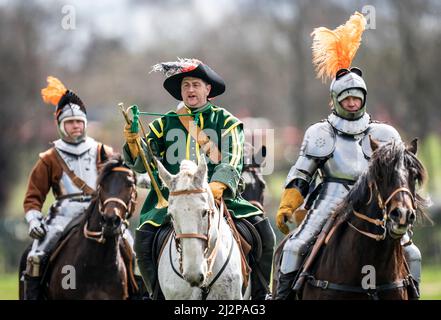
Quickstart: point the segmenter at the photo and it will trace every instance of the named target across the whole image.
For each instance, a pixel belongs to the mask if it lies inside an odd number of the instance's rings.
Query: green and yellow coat
[[[243,155],[244,135],[242,122],[223,108],[208,103],[197,110],[191,110],[184,106],[188,114],[210,138],[213,141],[217,141],[217,145],[222,155],[221,163],[213,163],[207,156],[208,176],[208,182],[216,181],[224,183],[228,187],[223,194],[227,208],[235,218],[241,218],[264,214],[261,210],[242,198],[238,192],[243,163]],[[197,142],[188,132],[180,121],[175,111],[171,111],[161,117],[156,119],[149,124],[150,131],[143,140],[143,144],[148,143],[155,155],[159,158],[166,169],[173,174],[177,174],[182,160],[187,159],[198,163],[201,153],[200,146]],[[156,209],[157,197],[155,191],[151,189],[142,208],[140,216],[140,227],[146,223],[159,227],[165,220],[168,208]],[[146,173],[145,168],[140,157],[132,160],[127,143],[123,148],[123,156],[128,166],[139,173]],[[153,174],[165,198],[168,199],[168,189],[161,184],[156,168],[153,165]]]

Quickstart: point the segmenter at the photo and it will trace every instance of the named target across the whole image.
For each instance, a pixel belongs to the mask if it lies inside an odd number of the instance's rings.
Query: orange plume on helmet
[[[361,42],[361,37],[366,25],[366,20],[362,14],[355,12],[345,24],[340,26],[333,30],[323,27],[315,28],[311,35],[313,36],[312,53],[312,60],[318,77],[324,82],[329,78],[334,78],[337,71],[343,68],[349,68]]]
[[[67,90],[60,80],[52,76],[48,76],[47,79],[48,84],[47,87],[41,90],[41,94],[44,102],[49,104],[49,103],[55,106],[57,106],[59,102],[62,97],[67,91]]]

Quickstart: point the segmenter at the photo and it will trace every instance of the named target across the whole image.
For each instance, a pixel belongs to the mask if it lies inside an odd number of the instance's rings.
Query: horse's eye
[[[202,212],[202,217],[205,217],[209,211],[208,209],[204,209]]]

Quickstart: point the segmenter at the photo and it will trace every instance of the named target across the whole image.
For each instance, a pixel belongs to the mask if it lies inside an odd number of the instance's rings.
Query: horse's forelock
[[[198,166],[192,161],[188,160],[184,160],[181,162],[180,169],[176,181],[175,189],[180,190],[187,190],[199,188],[195,179],[198,171]],[[203,186],[204,185],[209,183],[206,181],[202,181]]]
[[[354,207],[358,207],[370,192],[369,187],[373,182],[377,183],[379,188],[383,189],[389,185],[398,182],[397,179],[402,179],[397,173],[397,169],[403,169],[408,172],[413,171],[419,186],[423,185],[427,178],[427,172],[423,165],[420,161],[413,153],[408,150],[403,142],[395,140],[381,146],[377,151],[373,153],[368,169],[365,173],[361,175],[357,182],[347,195],[345,203],[337,209],[347,218]],[[423,210],[430,205],[430,200],[426,199],[416,192],[415,199],[419,215],[429,219]]]
[[[403,142],[394,140],[383,145],[373,153],[368,170],[369,180],[372,181],[376,181],[379,188],[383,190],[387,187],[394,184],[400,183],[401,176],[396,174],[403,168],[403,166],[406,148]]]
[[[124,161],[121,155],[117,153],[108,160],[104,165],[100,171],[99,175],[97,179],[97,186],[101,184],[104,179],[113,169],[117,167],[124,166]]]
[[[191,174],[195,174],[197,170],[197,166],[193,161],[187,160],[183,160],[180,165],[180,173]]]

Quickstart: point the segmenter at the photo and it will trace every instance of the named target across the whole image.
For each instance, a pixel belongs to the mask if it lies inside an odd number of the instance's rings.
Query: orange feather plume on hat
[[[47,87],[41,90],[41,94],[44,102],[49,104],[49,103],[55,106],[57,106],[59,102],[62,97],[67,91],[67,90],[60,80],[54,77],[48,75],[47,80],[48,84]]]
[[[329,78],[334,78],[337,71],[343,68],[349,68],[361,42],[361,37],[366,25],[366,20],[362,14],[355,12],[345,24],[340,26],[333,30],[323,27],[315,28],[311,35],[313,36],[312,53],[312,61],[315,66],[316,73],[318,78],[322,78],[323,83]]]

